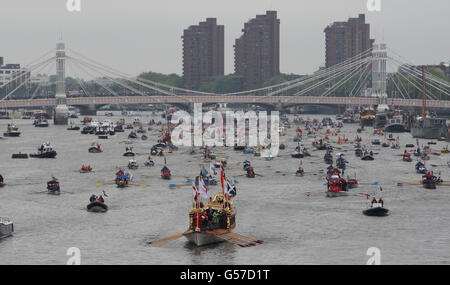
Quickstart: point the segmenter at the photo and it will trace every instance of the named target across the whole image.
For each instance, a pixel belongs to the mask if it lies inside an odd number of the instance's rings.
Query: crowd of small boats
[[[293,124],[297,127],[292,141],[297,144],[293,149],[284,144],[279,145],[279,150],[287,150],[287,156],[300,162],[299,167],[292,173],[300,179],[310,174],[303,167],[303,160],[312,157],[311,152],[320,153],[320,162],[323,154],[324,171],[325,199],[349,196],[355,194],[367,198],[370,202],[368,207],[361,210],[363,214],[369,216],[385,216],[389,213],[382,196],[382,189],[377,183],[369,184],[360,182],[355,178],[344,175],[350,164],[346,157],[349,153],[338,152],[345,143],[354,149],[354,155],[363,161],[374,161],[377,154],[372,149],[377,146],[395,150],[400,148],[400,141],[391,134],[402,129],[391,124],[382,129],[382,122],[388,123],[391,118],[378,116],[373,109],[367,108],[361,111],[361,116],[355,116],[348,113],[335,122],[330,118],[317,119],[301,118],[296,115],[291,122],[287,117],[281,118],[280,136],[286,135]],[[187,231],[177,235],[152,242],[152,245],[162,244],[183,236],[199,246],[222,241],[229,241],[242,246],[251,246],[263,242],[231,232],[236,227],[236,210],[233,200],[237,191],[235,183],[225,174],[228,162],[214,151],[214,147],[202,146],[198,151],[194,147],[190,152],[191,156],[202,152],[203,163],[210,163],[209,171],[201,167],[200,174],[187,182],[193,190],[192,206],[189,212],[189,223]],[[150,121],[147,128],[137,117],[131,124],[126,124],[124,119],[114,122],[107,120],[99,121],[85,116],[79,125],[71,122],[67,130],[94,135],[101,139],[106,139],[126,130],[131,132],[125,135],[128,139],[127,144],[132,144],[139,139],[148,140],[147,132],[157,130],[151,128],[157,126],[160,132],[158,141],[148,151],[144,166],[149,167],[155,166],[152,156],[157,156],[164,160],[159,179],[171,180],[173,174],[166,161],[166,153],[173,153],[179,148],[172,144],[170,133],[176,125],[158,123]],[[401,155],[403,162],[413,162],[413,156],[420,160],[414,165],[416,173],[423,176],[417,183],[427,189],[436,189],[438,185],[444,185],[444,180],[426,167],[426,162],[432,152],[429,146],[420,148],[418,140],[416,144],[406,144],[407,149],[414,147],[412,154],[406,150]],[[115,174],[115,180],[97,184],[100,185],[115,185],[120,189],[132,186],[147,186],[133,182],[133,174],[139,169],[138,154],[133,150],[133,146],[126,146],[122,156],[127,157],[128,163],[120,168]],[[87,212],[108,212],[105,198],[109,196],[103,190],[101,195],[92,194],[86,207]],[[251,147],[237,144],[231,148],[245,156],[250,155],[259,158],[270,146]],[[57,153],[49,142],[44,142],[36,152],[28,156],[36,158],[56,158]],[[344,125],[341,120],[347,123],[355,123],[359,120],[362,125],[353,141],[340,133]],[[245,159],[242,163],[243,177],[256,180],[259,175],[249,159]],[[60,195],[62,191],[59,179],[52,177],[47,183],[47,192],[51,195]],[[359,188],[363,185],[378,186],[376,194],[356,193],[351,189]],[[364,144],[361,135],[366,127],[375,125],[373,137]],[[10,124],[4,136],[20,136],[18,129],[14,124]],[[88,148],[88,153],[103,153],[100,143],[93,142]],[[12,222],[0,221],[0,236],[12,227]],[[82,173],[93,173],[93,168],[88,164],[83,164],[78,171]],[[45,127],[45,120],[35,120],[35,127]],[[220,185],[214,195],[208,194],[208,189]],[[442,148],[441,154],[449,153],[448,148]],[[264,161],[272,161],[274,157],[264,157]],[[177,184],[170,184],[168,188],[178,188]],[[1,176],[0,187],[5,185]],[[312,142],[307,148],[307,140]],[[24,154],[18,153],[15,159]],[[338,138],[336,142],[330,138]],[[220,171],[220,180],[217,176]]]

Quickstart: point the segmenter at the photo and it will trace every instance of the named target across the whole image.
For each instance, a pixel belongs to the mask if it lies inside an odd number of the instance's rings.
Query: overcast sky
[[[280,21],[281,61],[280,66],[281,72],[301,74],[310,73],[324,64],[325,42],[323,30],[329,24],[335,21],[346,21],[348,17],[356,17],[360,13],[365,13],[367,22],[371,24],[371,36],[377,40],[386,42],[389,47],[410,61],[416,64],[437,64],[442,61],[450,61],[450,0],[381,0],[382,6],[381,12],[367,12],[367,0],[81,0],[81,12],[69,12],[66,8],[66,0],[0,0],[0,56],[4,56],[6,62],[26,64],[36,59],[55,46],[57,35],[60,30],[67,46],[104,64],[134,75],[144,71],[152,71],[166,73],[182,73],[182,34],[184,29],[209,17],[218,17],[218,23],[225,26],[225,73],[232,73],[234,69],[233,62],[234,53],[233,48],[234,40],[240,36],[244,23],[258,14],[264,14],[266,10],[277,10]]]

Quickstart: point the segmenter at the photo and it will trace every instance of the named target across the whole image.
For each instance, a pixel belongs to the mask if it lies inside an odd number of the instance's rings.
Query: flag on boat
[[[199,192],[202,198],[207,199],[208,197],[207,192],[208,190],[206,185],[201,177],[199,177],[199,185],[200,189]]]
[[[202,166],[201,175],[203,176],[207,176],[208,175],[208,171],[206,170],[204,166]]]
[[[193,190],[193,195],[195,199],[198,195],[199,195],[198,190],[196,186],[194,180],[192,184]]]
[[[221,168],[221,184],[223,192],[224,190],[224,178],[225,174],[224,173],[224,169],[222,165]]]
[[[237,192],[236,194],[236,189],[235,185],[232,185],[227,179],[227,191],[228,195],[232,197],[236,196]]]

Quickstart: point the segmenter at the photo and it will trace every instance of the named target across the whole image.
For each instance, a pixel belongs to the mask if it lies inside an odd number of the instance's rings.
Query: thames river
[[[289,156],[297,143],[293,142],[296,126],[287,130],[287,135],[279,138],[287,147],[272,161],[235,151],[231,148],[214,148],[215,153],[227,157],[229,169],[226,173],[238,181],[235,202],[237,212],[235,232],[265,241],[261,245],[245,248],[226,243],[197,248],[182,238],[161,247],[148,246],[148,242],[185,231],[188,226],[188,212],[191,206],[192,188],[186,184],[186,178],[198,175],[203,160],[201,154],[189,155],[189,148],[183,147],[172,153],[166,153],[167,164],[172,172],[172,181],[161,180],[160,173],[164,158],[154,156],[156,167],[143,166],[151,146],[157,143],[158,131],[149,132],[147,141],[135,140],[133,145],[140,167],[132,172],[137,186],[119,189],[114,185],[95,185],[112,182],[119,167],[126,168],[129,158],[123,156],[129,130],[101,141],[95,136],[66,130],[67,126],[34,127],[31,120],[13,120],[23,134],[17,138],[4,138],[0,140],[0,172],[5,179],[6,186],[0,189],[0,216],[10,218],[14,223],[14,235],[0,240],[0,264],[65,264],[69,258],[66,251],[74,246],[81,250],[81,264],[365,264],[370,257],[366,253],[369,248],[376,247],[381,251],[381,264],[450,264],[450,186],[441,186],[434,190],[427,190],[419,185],[409,185],[407,181],[421,179],[414,169],[415,159],[412,163],[402,162],[401,157],[406,143],[416,144],[409,133],[400,134],[400,150],[369,145],[373,138],[384,138],[374,134],[371,127],[362,133],[363,143],[375,152],[375,161],[363,161],[356,157],[351,143],[340,145],[340,151],[349,162],[346,174],[357,178],[362,185],[351,190],[352,196],[337,198],[325,198],[323,151],[312,151],[311,143],[313,139],[304,137],[303,143],[314,156],[302,159],[303,167],[307,173],[303,178],[293,175],[300,161]],[[362,193],[374,194],[379,187],[369,185],[375,182],[382,186],[385,205],[391,212],[388,217],[367,217],[362,214],[369,201]],[[13,153],[35,153],[40,143],[50,141],[58,153],[56,159],[10,159]],[[103,189],[108,196],[105,201],[109,208],[107,213],[92,213],[85,211],[91,194],[100,194]],[[61,196],[55,196],[46,194],[46,183],[53,174],[61,182]],[[243,176],[242,162],[247,159],[251,161],[256,173],[262,175],[252,179]],[[427,164],[445,165],[450,158],[450,154],[432,155]],[[346,135],[352,141],[356,135],[357,124],[344,125],[340,136]],[[445,166],[433,168],[446,180],[450,180],[449,167]],[[99,142],[104,151],[97,154],[87,152],[92,142]],[[91,164],[94,173],[82,174],[78,172],[82,164]],[[160,118],[147,113],[140,118],[146,128],[149,120]],[[445,142],[438,142],[432,149],[439,153]],[[0,121],[0,130],[5,132],[8,121]],[[172,190],[168,184],[182,185]],[[217,187],[209,189],[210,193],[218,191]],[[121,117],[107,118],[115,122]],[[127,124],[135,119],[127,116]],[[337,136],[330,136],[331,140],[337,142]],[[428,140],[420,140],[421,144],[427,145]],[[404,182],[404,186],[398,187],[397,182]]]

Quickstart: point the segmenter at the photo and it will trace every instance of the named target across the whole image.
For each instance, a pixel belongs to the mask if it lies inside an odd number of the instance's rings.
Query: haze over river
[[[325,177],[320,171],[326,169],[322,151],[312,151],[311,143],[314,139],[304,137],[304,143],[314,156],[302,159],[307,176],[299,177],[294,176],[300,161],[289,156],[297,144],[293,142],[296,126],[286,130],[288,135],[280,137],[281,142],[289,145],[272,161],[235,151],[231,148],[214,148],[215,153],[226,153],[228,162],[227,176],[238,180],[235,202],[237,212],[235,232],[265,241],[261,245],[245,248],[226,243],[197,248],[182,238],[161,247],[148,246],[147,242],[186,231],[188,224],[188,212],[191,206],[192,189],[189,185],[169,190],[168,184],[184,184],[188,176],[192,178],[199,173],[202,155],[189,155],[189,148],[183,147],[172,153],[165,151],[168,165],[172,172],[172,181],[162,180],[160,176],[164,158],[154,156],[155,167],[143,166],[151,146],[156,143],[159,132],[148,132],[148,141],[134,140],[134,151],[141,154],[136,157],[140,167],[133,171],[134,183],[148,185],[144,187],[136,186],[120,189],[113,185],[95,186],[99,183],[112,182],[119,167],[126,168],[129,158],[123,156],[129,130],[101,141],[95,136],[66,130],[67,126],[55,126],[51,124],[49,128],[35,128],[30,120],[14,120],[22,134],[17,138],[4,138],[0,140],[0,171],[7,185],[0,189],[0,216],[13,219],[15,232],[13,236],[0,240],[0,264],[65,264],[70,257],[65,254],[69,247],[78,247],[81,251],[81,264],[365,264],[369,258],[366,254],[367,248],[376,247],[381,250],[381,264],[450,264],[450,186],[441,186],[434,190],[427,190],[419,185],[406,185],[398,188],[397,183],[420,178],[414,168],[416,157],[411,164],[400,159],[406,143],[416,143],[409,133],[400,134],[400,150],[369,145],[372,138],[384,138],[374,135],[371,127],[361,134],[364,142],[376,153],[374,161],[363,161],[355,156],[352,143],[342,145],[348,164],[346,175],[356,176],[360,183],[372,183],[376,181],[383,187],[383,199],[391,214],[386,217],[366,217],[362,213],[369,201],[361,193],[375,193],[377,186],[364,186],[350,190],[354,195],[338,198],[325,198]],[[10,159],[13,153],[35,153],[40,143],[50,141],[58,153],[56,159]],[[100,195],[103,189],[108,195],[105,201],[109,208],[107,213],[92,213],[85,211],[91,194]],[[46,183],[53,174],[61,182],[61,196],[55,196],[46,194]],[[256,173],[262,175],[252,179],[243,176],[242,162],[247,159],[251,161]],[[432,155],[427,164],[446,165],[450,154]],[[346,124],[340,135],[346,134],[353,142],[358,124]],[[100,143],[105,152],[96,154],[88,153],[88,147],[95,141]],[[435,168],[446,181],[450,180],[449,167]],[[94,173],[82,174],[78,172],[82,164],[91,164]],[[147,113],[141,119],[146,129],[148,120],[161,118]],[[438,152],[448,143],[439,142],[430,147]],[[8,121],[0,121],[0,130],[5,132]],[[337,142],[337,136],[329,136],[332,141]],[[107,118],[115,122],[121,117]],[[127,116],[127,124],[135,119]],[[209,190],[214,193],[218,186]],[[427,139],[420,142],[426,146]],[[309,116],[316,119],[323,116]],[[275,171],[285,171],[285,175]]]

